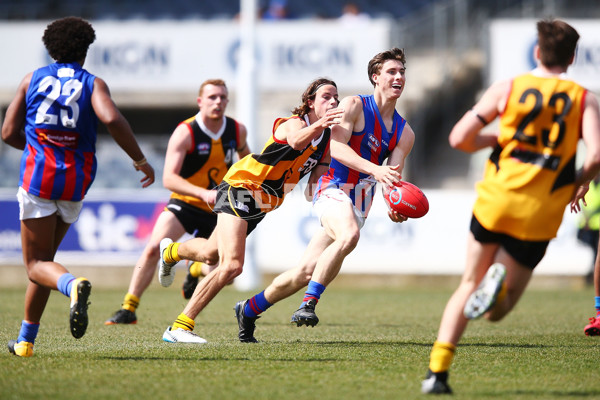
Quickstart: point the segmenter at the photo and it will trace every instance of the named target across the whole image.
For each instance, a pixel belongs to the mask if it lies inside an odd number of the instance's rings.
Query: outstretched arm
[[[309,144],[311,140],[318,136],[327,128],[338,124],[345,110],[339,108],[335,108],[327,111],[324,116],[312,124],[307,126],[303,119],[294,118],[287,121],[280,125],[275,131],[274,136],[278,140],[287,142],[294,150],[302,150]]]

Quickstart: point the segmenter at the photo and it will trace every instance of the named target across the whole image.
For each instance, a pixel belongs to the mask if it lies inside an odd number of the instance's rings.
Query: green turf
[[[104,326],[103,321],[115,311],[122,300],[124,290],[92,289],[89,332],[80,340],[72,339],[68,329],[68,299],[54,291],[47,307],[36,343],[34,357],[27,359],[16,357],[3,350],[0,357],[0,399],[267,399],[400,399],[427,398],[420,394],[420,383],[427,369],[428,357],[445,303],[450,294],[448,289],[416,287],[409,290],[392,288],[366,289],[334,286],[328,289],[317,309],[321,321],[316,328],[296,328],[287,323],[301,298],[299,294],[276,305],[258,321],[256,334],[261,344],[242,344],[237,341],[237,325],[233,312],[234,303],[249,296],[228,286],[197,319],[196,332],[210,342],[206,346],[166,344],[161,339],[164,330],[182,310],[185,303],[177,289],[151,288],[142,298],[138,324],[133,326]],[[457,399],[600,399],[600,338],[588,338],[581,332],[594,307],[592,289],[529,289],[515,310],[502,322],[494,324],[479,320],[470,325],[457,352],[449,378]],[[3,345],[17,336],[22,316],[24,289],[0,289],[0,339]]]

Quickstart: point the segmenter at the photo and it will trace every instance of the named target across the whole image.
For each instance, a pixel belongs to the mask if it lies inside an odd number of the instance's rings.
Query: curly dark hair
[[[76,17],[66,17],[54,21],[47,26],[43,36],[42,40],[50,56],[59,63],[79,62],[85,59],[89,47],[94,41],[96,37],[95,32],[91,24],[82,18]]]
[[[319,88],[324,85],[331,85],[337,88],[336,82],[326,78],[318,78],[310,83],[309,85],[302,95],[302,104],[292,110],[292,114],[297,115],[302,117],[310,112],[310,107],[308,103],[309,100],[314,100],[316,96],[316,93]]]
[[[392,49],[379,53],[370,60],[368,64],[368,72],[369,80],[375,88],[375,83],[372,77],[375,74],[379,74],[384,63],[389,60],[396,60],[402,62],[406,67],[406,56],[404,50],[405,49],[393,48]]]

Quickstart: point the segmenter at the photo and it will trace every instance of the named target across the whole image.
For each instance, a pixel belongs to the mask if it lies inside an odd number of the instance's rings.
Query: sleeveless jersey
[[[359,95],[362,101],[365,124],[363,130],[359,132],[353,132],[348,145],[361,157],[377,165],[381,165],[398,143],[402,134],[406,121],[395,110],[391,131],[388,132],[382,119],[373,95],[367,96]],[[375,190],[376,181],[372,176],[352,169],[333,158],[329,170],[319,180],[314,199],[316,200],[325,189],[333,187],[341,189],[348,194],[354,205],[358,209],[366,216],[372,203]]]
[[[520,240],[545,241],[554,238],[560,225],[565,209],[573,194],[575,178],[575,159],[578,141],[581,136],[581,123],[585,98],[587,91],[575,82],[557,77],[542,77],[529,73],[514,78],[505,109],[500,118],[498,145],[487,162],[483,180],[477,184],[477,198],[473,211],[480,224],[490,231],[507,234]]]
[[[34,71],[26,94],[26,116],[25,125],[26,145],[21,158],[19,185],[29,193],[42,198],[53,200],[79,201],[83,199],[95,177],[96,169],[95,146],[97,134],[97,117],[91,105],[91,98],[95,77],[85,70],[78,63],[55,63]]]
[[[184,159],[179,175],[194,185],[208,189],[216,188],[233,162],[234,155],[239,145],[238,123],[232,118],[224,117],[224,122],[219,132],[215,133],[208,132],[199,125],[199,115],[189,118],[181,123],[187,126],[192,136],[193,146]],[[172,193],[171,198],[178,199],[212,214],[212,207],[202,200],[195,197]]]
[[[275,121],[272,134],[260,154],[249,154],[232,166],[224,178],[225,182],[234,187],[240,187],[252,192],[254,198],[263,212],[269,212],[280,206],[286,194],[290,192],[302,178],[312,171],[328,152],[331,131],[328,127],[319,136],[313,139],[309,145],[302,150],[295,150],[286,142],[280,141],[275,138],[274,133],[279,125],[292,118],[301,118],[296,115],[287,118],[280,118]],[[303,118],[308,125],[308,117]]]

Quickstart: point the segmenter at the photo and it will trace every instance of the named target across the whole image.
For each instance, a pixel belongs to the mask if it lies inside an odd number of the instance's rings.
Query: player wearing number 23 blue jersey
[[[19,84],[15,95],[7,109],[1,131],[2,140],[12,147],[23,151],[17,195],[19,206],[23,260],[29,279],[21,329],[17,338],[8,342],[8,350],[16,356],[31,357],[43,312],[52,290],[57,290],[70,299],[69,328],[74,338],[80,338],[85,334],[88,324],[87,308],[92,285],[85,277],[76,278],[61,264],[53,260],[71,224],[76,221],[82,208],[82,201],[94,178],[96,170],[95,146],[98,122],[102,122],[117,143],[133,161],[133,167],[145,175],[140,181],[145,188],[154,182],[154,169],[146,160],[127,121],[113,103],[107,84],[83,69],[88,49],[95,39],[95,31],[89,22],[77,17],[66,17],[54,21],[47,26],[42,39],[48,54],[57,62],[26,74]]]
[[[400,140],[406,121],[394,110],[392,126],[389,132],[386,128],[373,95],[359,95],[362,103],[365,122],[364,127],[360,132],[353,132],[348,145],[361,157],[377,165],[382,165]],[[333,157],[328,172],[319,179],[314,201],[327,189],[333,187],[344,190],[352,201],[355,207],[365,216],[367,215],[373,200],[375,191],[375,179],[370,175],[351,168],[338,161]]]
[[[45,199],[77,201],[82,200],[94,179],[96,171],[95,147],[98,121],[91,104],[91,98],[95,76],[86,71],[76,62],[70,63],[56,63],[40,68],[33,72],[26,98],[27,105],[25,130],[27,141],[21,160],[21,171],[19,185],[27,192]]]

